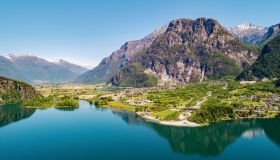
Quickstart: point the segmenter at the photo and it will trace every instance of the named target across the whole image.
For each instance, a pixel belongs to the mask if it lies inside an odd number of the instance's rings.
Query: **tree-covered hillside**
[[[280,76],[280,35],[276,36],[265,45],[264,46],[261,53],[253,65],[244,70],[237,78],[239,80],[255,80],[265,78],[279,78]]]

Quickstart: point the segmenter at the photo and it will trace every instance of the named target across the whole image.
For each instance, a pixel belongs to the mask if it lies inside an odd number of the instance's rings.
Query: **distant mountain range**
[[[75,75],[79,75],[84,73],[89,70],[88,69],[87,67],[86,67],[71,63],[62,59],[57,60],[59,61],[53,62],[54,63],[63,68],[67,70],[69,70],[75,74]]]
[[[23,81],[28,82],[28,80],[15,66],[11,61],[11,60],[3,56],[0,56],[0,75],[3,76],[13,79],[15,79]]]
[[[249,44],[251,44],[255,45],[260,44],[263,40],[264,35],[267,31],[268,29],[267,27],[263,27],[252,24],[253,23],[246,22],[246,23],[239,25],[236,27],[232,27],[228,29],[229,33],[230,33],[236,37],[240,40]]]
[[[133,86],[133,84],[148,86],[156,84],[179,84],[200,81],[207,79],[220,78],[226,76],[236,76],[245,68],[247,68],[253,64],[260,53],[258,46],[264,45],[274,37],[280,33],[279,28],[279,24],[268,27],[261,27],[250,23],[246,23],[226,29],[220,24],[216,20],[203,18],[194,20],[186,19],[180,19],[171,21],[168,26],[164,26],[140,40],[126,42],[119,50],[113,52],[111,56],[104,58],[96,68],[90,70],[78,77],[75,81],[79,83],[110,83],[114,85],[125,86]]]
[[[242,27],[239,26],[239,28],[242,28],[243,32],[239,32],[241,36],[238,37],[239,39],[244,41],[248,43],[259,45],[261,46],[261,52],[255,62],[250,66],[244,69],[241,74],[237,76],[237,80],[259,80],[265,78],[280,78],[280,24],[273,25],[268,28],[265,28],[259,27],[255,25],[249,24],[251,25],[241,25]],[[251,41],[246,41],[250,39],[245,37],[251,37]],[[267,32],[263,32],[264,29]],[[253,39],[256,38],[255,40]]]
[[[243,42],[254,45],[258,45],[263,44],[272,38],[280,33],[280,24],[273,25],[269,27],[263,27],[247,22],[246,23],[239,25],[236,27],[232,27],[228,29],[229,33],[230,33],[238,39],[242,41]]]
[[[4,76],[10,78],[19,80],[27,82],[36,83],[47,82],[51,83],[70,82],[76,77],[81,74],[87,71],[87,69],[81,66],[68,62],[64,60],[60,60],[57,62],[51,62],[40,57],[26,55],[22,56],[17,56],[11,55],[7,58],[0,55],[0,76]]]

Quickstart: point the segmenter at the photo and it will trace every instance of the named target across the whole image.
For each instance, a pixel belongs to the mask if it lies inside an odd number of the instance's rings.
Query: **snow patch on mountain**
[[[243,42],[255,45],[260,43],[262,40],[265,33],[266,33],[268,29],[269,28],[256,25],[249,22],[245,22],[245,23],[239,25],[235,27],[232,27],[228,28],[228,31],[238,39],[242,41]]]

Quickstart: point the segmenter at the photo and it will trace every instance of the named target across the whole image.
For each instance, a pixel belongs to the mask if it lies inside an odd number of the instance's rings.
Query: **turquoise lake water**
[[[144,121],[132,113],[107,109],[98,109],[84,101],[79,101],[80,105],[80,109],[70,110],[60,110],[52,108],[44,110],[26,109],[17,105],[0,106],[0,160],[40,160],[44,159],[48,160],[57,159],[73,160],[102,159],[130,160],[165,159],[169,160],[176,159],[214,159],[229,160],[252,159],[259,160],[268,159],[275,160],[280,159],[280,119],[245,120],[222,122],[199,128],[173,127],[161,125]]]

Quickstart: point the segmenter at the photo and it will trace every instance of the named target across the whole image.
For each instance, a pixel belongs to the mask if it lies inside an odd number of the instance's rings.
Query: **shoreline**
[[[171,126],[184,127],[199,127],[207,125],[208,124],[200,124],[186,120],[171,121],[167,121],[159,120],[151,116],[145,115],[144,114],[146,113],[142,112],[135,112],[137,116],[138,116],[142,118],[147,121],[163,125]]]
[[[135,114],[146,121],[155,123],[168,126],[185,127],[200,127],[210,125],[208,124],[200,124],[186,120],[170,121],[165,121],[157,119],[151,116],[146,116],[142,114],[146,114],[143,112],[135,112]],[[236,119],[226,119],[215,122],[212,123],[215,123],[225,121],[243,120],[261,119],[280,119],[279,117],[240,117]]]
[[[102,108],[106,108],[112,110],[123,111],[132,113],[139,117],[145,121],[155,123],[162,125],[180,127],[200,127],[209,125],[208,123],[202,124],[201,124],[187,120],[184,116],[181,120],[174,120],[168,121],[164,120],[160,120],[150,115],[149,112],[136,112],[132,110],[125,108],[121,108],[109,106],[105,106],[107,107],[100,107]],[[247,119],[279,119],[279,117],[239,117],[236,119],[224,119],[219,121],[222,121],[238,120]],[[40,107],[28,106],[24,106],[25,108],[30,109],[41,109],[56,108],[54,109],[61,108],[80,108],[78,107],[53,107],[55,106],[49,107]],[[80,100],[85,102],[89,103],[89,102],[85,100]]]
[[[208,125],[206,124],[200,124],[193,122],[187,120],[187,119],[175,121],[167,121],[156,119],[156,118],[146,114],[148,113],[146,112],[136,112],[132,110],[125,108],[114,107],[106,105],[106,107],[102,106],[100,107],[102,108],[106,108],[112,110],[123,111],[132,113],[144,120],[144,121],[151,122],[163,125],[171,126],[184,127],[198,127]]]

